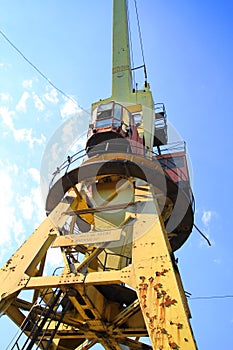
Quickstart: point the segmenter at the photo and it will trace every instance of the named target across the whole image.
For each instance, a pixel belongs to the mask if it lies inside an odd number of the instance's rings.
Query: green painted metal
[[[125,0],[118,0],[114,1],[113,12],[113,27],[112,68],[112,98],[115,100],[123,101],[125,97],[130,95],[132,90],[132,82],[131,65],[129,43],[128,25],[127,12],[127,4]]]
[[[128,17],[127,0],[114,0],[113,5],[113,34],[112,43],[113,41],[112,50],[112,93],[111,97],[99,101],[92,104],[92,109],[94,109],[98,104],[113,101],[119,102],[127,106],[137,104],[142,104],[143,125],[144,131],[145,147],[151,150],[153,149],[154,129],[154,103],[152,93],[151,93],[149,84],[144,84],[143,89],[139,90],[132,90],[132,70],[130,56],[129,31],[128,24]]]

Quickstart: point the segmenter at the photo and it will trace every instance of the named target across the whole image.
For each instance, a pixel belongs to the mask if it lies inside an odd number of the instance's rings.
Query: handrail
[[[185,142],[176,142],[174,143],[165,145],[159,148],[158,152],[153,152],[155,151],[150,152],[145,149],[144,156],[146,159],[159,161],[159,159],[169,159],[166,157],[163,158],[164,155],[171,155],[175,153],[182,152],[186,152]],[[68,171],[72,164],[73,164],[79,160],[85,160],[88,156],[87,149],[83,149],[71,156],[68,156],[66,160],[53,172],[53,176],[49,186],[49,190],[53,186],[55,178],[59,175],[61,175],[59,178],[65,175]],[[189,179],[185,173],[179,168],[179,172],[174,168],[168,166],[163,170],[169,170],[175,174],[179,179],[189,181]],[[89,153],[91,150],[91,157],[101,154],[101,150],[94,147],[88,149]],[[141,146],[133,145],[134,151],[131,148],[130,152],[133,154],[141,154],[136,150],[142,151]],[[114,147],[114,142],[111,142],[111,153],[118,153],[119,149],[114,150],[113,145]],[[190,191],[190,198],[193,207],[194,199],[193,194],[190,186],[189,185]],[[168,164],[170,161],[171,166],[175,164],[172,160],[168,160]],[[115,145],[119,145],[119,143],[115,143]]]
[[[58,167],[56,169],[52,174],[53,176],[50,183],[49,188],[51,188],[57,175],[62,173],[63,170],[65,170],[63,175],[68,172],[68,170],[71,165],[72,164],[81,159],[85,159],[85,157],[88,157],[87,150],[83,149],[71,156],[68,155],[66,160]],[[145,152],[144,157],[148,159],[152,160],[153,156],[160,156],[173,153],[172,150],[181,151],[185,152],[185,143],[181,142],[178,142],[166,145],[166,148],[159,147],[159,149],[158,153],[153,151],[151,152]],[[97,147],[95,152],[93,149],[95,149],[95,146],[90,148],[89,147],[88,151],[91,151],[93,156],[96,152],[96,156],[100,151]],[[137,150],[141,150],[141,146],[133,145],[133,148]],[[131,151],[132,154],[138,154],[137,151]],[[115,145],[114,142],[111,142],[111,145]],[[120,150],[116,148],[117,153]],[[114,153],[114,149],[112,149],[113,154]],[[115,143],[117,145],[120,145],[117,143]],[[182,145],[182,150],[181,147],[181,143]]]

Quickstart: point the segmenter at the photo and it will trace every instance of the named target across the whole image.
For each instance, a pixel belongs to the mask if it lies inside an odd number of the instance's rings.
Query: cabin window
[[[96,126],[97,130],[99,128],[110,127],[111,125],[112,118],[111,120],[111,118],[109,119],[101,119],[96,121]]]
[[[108,104],[99,105],[97,113],[97,117],[98,121],[100,119],[107,119],[112,117],[112,103],[108,103]]]
[[[114,107],[114,118],[120,120],[122,119],[122,106],[118,104],[115,104]]]
[[[128,126],[130,123],[129,124],[130,120],[130,114],[128,110],[124,108],[123,111],[123,120],[124,124]]]
[[[113,127],[116,127],[117,128],[121,126],[122,114],[122,106],[118,104],[114,104],[114,112]]]
[[[133,115],[135,124],[136,126],[140,126],[142,122],[142,117],[141,113],[137,113]]]

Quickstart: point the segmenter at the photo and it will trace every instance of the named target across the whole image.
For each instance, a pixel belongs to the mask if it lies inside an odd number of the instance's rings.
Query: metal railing
[[[113,153],[119,153],[121,145],[120,143],[110,142],[104,142],[102,149],[98,145],[90,148],[87,150],[83,149],[71,156],[67,156],[67,159],[58,167],[56,169],[52,174],[52,178],[49,187],[50,188],[52,187],[56,179],[58,179],[67,173],[76,162],[76,167],[79,166],[78,162],[83,162],[84,160],[89,158],[93,156],[99,155],[101,153],[109,153],[110,151]],[[153,152],[144,149],[144,157],[150,160],[153,160],[153,158],[158,156],[170,154],[177,152],[181,152],[181,151],[185,152],[185,142],[176,142],[168,145],[160,146],[159,147],[157,152],[153,151]],[[140,155],[142,151],[142,146],[133,145],[133,152],[129,143],[128,148],[124,150],[128,153]],[[109,151],[108,145],[111,145],[111,149]]]
[[[182,153],[186,154],[186,146],[185,142],[181,141],[157,147],[157,151],[151,151],[141,147],[142,145],[137,146],[137,144],[132,145],[128,144],[126,150],[126,144],[123,145],[119,142],[113,142],[111,139],[111,142],[106,141],[106,142],[90,148],[87,150],[83,149],[71,156],[68,156],[66,160],[53,172],[53,176],[49,186],[50,189],[54,184],[54,183],[70,171],[76,168],[82,164],[86,160],[99,155],[109,153],[120,153],[122,147],[125,147],[123,152],[137,155],[142,156],[149,160],[156,162],[159,162],[160,160],[167,159],[167,163],[166,167],[162,167],[164,171],[168,170],[174,174],[181,182],[186,181],[189,188],[189,194],[191,202],[194,203],[194,199],[189,183],[189,179],[188,174],[185,174],[180,168],[176,168],[175,158],[174,156],[174,160],[168,160],[167,156],[171,155],[171,159],[175,153]],[[170,175],[166,172],[168,176]]]

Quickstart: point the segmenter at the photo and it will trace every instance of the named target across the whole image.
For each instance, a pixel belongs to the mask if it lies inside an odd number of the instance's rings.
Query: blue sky
[[[233,267],[231,218],[232,214],[232,154],[233,46],[233,5],[231,1],[184,1],[137,0],[148,76],[155,102],[165,102],[169,120],[179,132],[187,143],[193,171],[193,189],[196,201],[195,224],[208,236],[212,243],[210,248],[195,230],[188,241],[177,253],[180,270],[185,290],[191,293],[193,298],[201,296],[233,295],[232,271]],[[0,36],[0,176],[2,187],[2,194],[0,198],[0,264],[2,265],[17,248],[32,232],[44,216],[39,186],[41,162],[47,144],[58,128],[71,117],[79,113],[83,132],[88,121],[77,106],[53,88]],[[53,83],[68,95],[76,99],[82,108],[89,109],[92,102],[111,95],[111,42],[112,0],[58,1],[0,0],[0,28],[34,65],[38,67]],[[193,317],[192,326],[199,349],[211,349],[228,348],[232,342],[233,320],[233,298],[201,300],[191,299],[189,303]],[[4,350],[17,330],[4,315],[1,319],[0,343]],[[142,64],[138,42],[138,36],[132,25],[135,65]],[[132,24],[136,14],[131,11]]]

